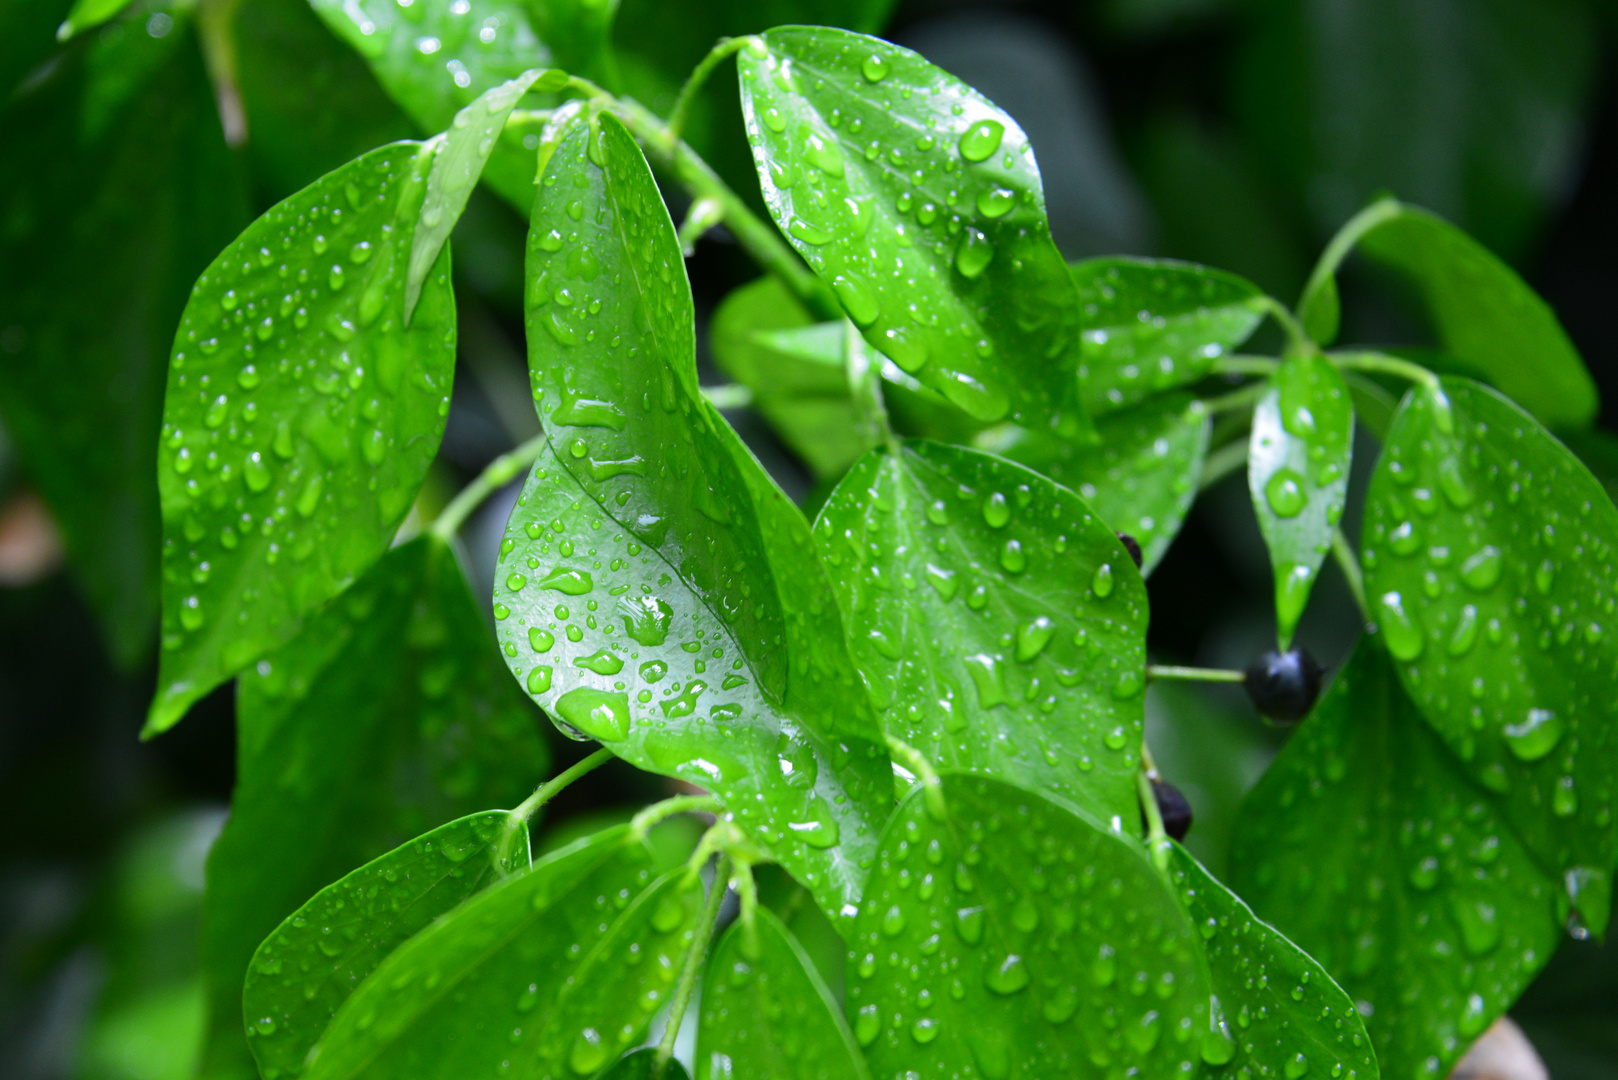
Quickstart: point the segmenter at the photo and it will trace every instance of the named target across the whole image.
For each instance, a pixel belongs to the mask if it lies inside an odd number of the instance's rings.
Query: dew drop
[[[1531,708],[1521,723],[1505,725],[1503,735],[1512,753],[1521,761],[1530,762],[1540,760],[1552,751],[1561,740],[1565,732],[1565,722],[1555,711],[1541,708]]]
[[[1004,125],[993,119],[984,119],[971,124],[959,137],[958,148],[961,156],[969,162],[981,162],[991,157],[1000,146],[1004,132]]]
[[[1379,621],[1389,652],[1400,661],[1412,661],[1421,655],[1425,644],[1424,635],[1412,611],[1407,610],[1402,595],[1396,591],[1390,591],[1379,597],[1377,602],[1381,617]]]

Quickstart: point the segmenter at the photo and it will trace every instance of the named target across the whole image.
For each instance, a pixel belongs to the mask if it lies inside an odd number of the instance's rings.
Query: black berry
[[[1172,784],[1154,777],[1151,782],[1160,817],[1166,834],[1177,841],[1183,841],[1193,822],[1192,808],[1183,793]]]
[[[1324,668],[1303,648],[1294,648],[1285,652],[1269,651],[1254,660],[1244,672],[1244,687],[1256,710],[1262,715],[1278,722],[1292,723],[1301,719],[1311,710],[1319,695]]]
[[[1143,568],[1143,557],[1142,550],[1137,540],[1129,534],[1120,532],[1116,536],[1130,555],[1138,569]]]

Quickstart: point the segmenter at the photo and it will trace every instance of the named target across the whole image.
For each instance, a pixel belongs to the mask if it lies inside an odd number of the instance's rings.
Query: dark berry
[[[1192,810],[1188,801],[1181,791],[1170,783],[1154,777],[1151,782],[1160,817],[1166,834],[1177,841],[1183,841],[1193,822]]]
[[[1324,670],[1307,651],[1300,647],[1283,652],[1269,651],[1254,660],[1244,672],[1244,686],[1256,710],[1264,716],[1281,723],[1293,723],[1304,717],[1313,707],[1319,695]]]
[[[1142,550],[1137,540],[1129,534],[1120,532],[1116,537],[1125,548],[1139,570],[1143,567],[1143,557]]]

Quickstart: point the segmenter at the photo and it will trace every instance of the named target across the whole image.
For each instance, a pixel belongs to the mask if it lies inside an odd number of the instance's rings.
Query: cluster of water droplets
[[[405,103],[418,103],[422,95],[421,83],[447,82],[445,97],[465,103],[474,93],[514,77],[529,68],[549,66],[551,53],[537,37],[521,9],[484,0],[452,0],[447,4],[434,0],[348,0],[344,4],[324,3],[318,5],[327,19],[345,18],[357,32],[343,35],[372,63],[383,83]],[[449,118],[445,115],[422,119],[434,128]]]

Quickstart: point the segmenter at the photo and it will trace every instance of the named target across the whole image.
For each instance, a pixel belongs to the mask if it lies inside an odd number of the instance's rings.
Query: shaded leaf
[[[1066,797],[1100,820],[1133,820],[1143,715],[1146,609],[1145,587],[1115,533],[1069,490],[1018,465],[977,451],[918,441],[863,457],[833,493],[815,523],[815,538],[846,620],[853,655],[886,729],[947,771],[981,773]]]
[[[838,1005],[796,938],[771,911],[760,907],[750,928],[744,921],[735,922],[713,951],[704,981],[696,1054],[697,1080],[725,1080],[737,1076],[761,1080],[869,1080],[870,1075]]]
[[[1354,999],[1369,1032],[1384,1076],[1442,1078],[1474,1039],[1513,1002],[1555,947],[1560,931],[1555,884],[1537,865],[1502,817],[1492,796],[1470,780],[1405,695],[1375,639],[1362,639],[1352,659],[1245,802],[1232,845],[1233,883],[1255,910],[1321,963]]]
[[[410,328],[404,328],[402,295],[410,241],[431,161],[431,145],[400,143],[368,153],[272,208],[245,230],[197,281],[175,338],[165,405],[158,477],[163,506],[163,646],[158,691],[147,722],[148,735],[172,726],[192,702],[298,632],[300,623],[380,557],[412,502],[441,437],[453,371],[455,320],[447,251],[441,254]]]
[[[640,150],[618,121],[603,114],[597,128],[579,116],[560,131],[536,200],[529,247],[527,313],[531,371],[550,446],[535,465],[507,525],[494,593],[498,630],[511,670],[568,734],[598,739],[640,768],[680,777],[710,790],[834,913],[857,899],[879,826],[891,805],[891,776],[872,710],[858,688],[828,583],[814,554],[807,524],[703,398],[697,386],[692,302],[674,229]]]
[[[926,789],[915,790],[901,804],[883,835],[881,853],[855,926],[848,1010],[874,1076],[914,1074],[926,1080],[959,1076],[966,1061],[976,1064],[975,1075],[1003,1080],[1105,1077],[1127,1066],[1143,1076],[1195,1075],[1202,1031],[1208,1027],[1209,983],[1198,936],[1175,896],[1135,844],[1096,826],[1066,805],[984,777],[944,777],[944,817],[931,816]]]
[[[1244,343],[1265,317],[1265,296],[1258,288],[1238,275],[1179,261],[1108,257],[1075,262],[1070,269],[1081,300],[1085,404],[1096,415],[1136,405],[1157,394],[1198,381],[1210,372],[1217,361]]]
[[[1282,648],[1288,647],[1342,515],[1348,484],[1354,432],[1354,410],[1348,390],[1336,368],[1320,355],[1300,354],[1287,357],[1268,381],[1267,389],[1254,410],[1248,457],[1248,483],[1253,506],[1269,554],[1274,580],[1278,639]]]
[[[1618,709],[1611,690],[1618,668],[1618,613],[1614,613],[1618,511],[1589,471],[1527,414],[1492,390],[1465,379],[1444,378],[1442,402],[1420,389],[1407,396],[1384,446],[1367,498],[1362,546],[1367,588],[1381,636],[1412,699],[1477,780],[1500,797],[1501,812],[1547,872],[1561,879],[1587,925],[1599,935],[1607,920],[1618,831],[1613,799]]]
[[[1085,417],[1076,397],[1077,335],[1075,289],[1050,235],[1037,168],[1025,136],[1010,116],[914,52],[862,35],[827,28],[789,27],[767,32],[761,45],[738,54],[744,113],[766,204],[796,249],[832,288],[868,341],[909,373],[979,420],[1021,419],[1042,426],[1061,414],[1069,426],[1080,427]]]
[[[498,846],[508,815],[502,811],[488,811],[457,819],[375,859],[323,889],[290,916],[256,948],[243,991],[243,1012],[249,1044],[264,1080],[289,1080],[301,1074],[306,1054],[322,1034],[339,1006],[386,956],[441,915],[511,871],[529,867],[526,828],[514,848],[509,866],[497,863]]]

